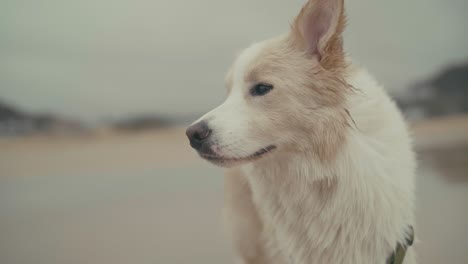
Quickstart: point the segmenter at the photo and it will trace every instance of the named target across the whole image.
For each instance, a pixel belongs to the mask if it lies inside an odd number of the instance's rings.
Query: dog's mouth
[[[200,153],[200,156],[209,161],[218,165],[225,166],[231,166],[234,164],[244,163],[249,162],[260,159],[268,153],[269,153],[277,148],[275,145],[270,145],[257,151],[251,155],[244,157],[225,157],[213,154],[208,154]]]

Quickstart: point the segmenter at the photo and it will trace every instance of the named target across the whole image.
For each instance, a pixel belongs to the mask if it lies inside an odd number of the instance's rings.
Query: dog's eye
[[[250,92],[252,96],[262,96],[268,93],[269,92],[273,89],[273,86],[268,84],[260,83],[258,84],[255,85],[255,86],[251,88]]]

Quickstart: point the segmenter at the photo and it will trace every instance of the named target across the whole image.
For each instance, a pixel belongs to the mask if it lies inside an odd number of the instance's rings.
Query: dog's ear
[[[324,66],[331,65],[339,59],[344,59],[342,35],[346,22],[346,18],[344,12],[344,0],[309,0],[302,9],[292,26],[292,36],[295,42],[309,54],[316,57]]]

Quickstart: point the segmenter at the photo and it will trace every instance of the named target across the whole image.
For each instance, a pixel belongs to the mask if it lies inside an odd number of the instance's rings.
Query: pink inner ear
[[[311,12],[304,17],[302,29],[302,33],[307,46],[309,50],[312,54],[317,54],[320,58],[323,54],[322,46],[325,44],[326,40],[322,37],[326,36],[330,29],[332,21],[332,15],[330,11],[326,8],[318,8]]]

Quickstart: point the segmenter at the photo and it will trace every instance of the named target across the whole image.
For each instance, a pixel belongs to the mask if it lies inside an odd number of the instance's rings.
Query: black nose
[[[211,133],[211,131],[208,126],[206,122],[202,121],[191,126],[186,130],[186,134],[190,141],[190,145],[195,149],[200,149],[203,144],[209,137]]]

